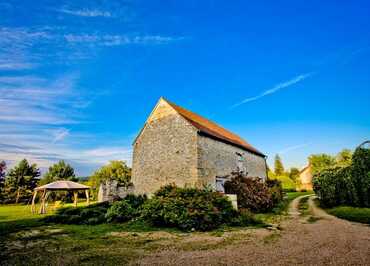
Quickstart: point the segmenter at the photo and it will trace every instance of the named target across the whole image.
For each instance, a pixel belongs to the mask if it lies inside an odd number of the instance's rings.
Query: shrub
[[[237,211],[234,210],[230,201],[220,193],[202,189],[190,188],[181,188],[171,185],[167,185],[155,193],[154,196],[143,205],[142,217],[154,225],[159,226],[163,226],[176,227],[182,230],[195,230],[206,231],[216,228],[222,224],[230,222],[233,217],[237,216]]]
[[[355,150],[353,155],[352,162],[352,169],[351,173],[353,181],[353,184],[356,190],[359,206],[366,207],[370,207],[370,149],[365,149],[360,147]]]
[[[107,222],[123,222],[131,220],[136,214],[137,212],[127,201],[123,200],[113,203],[113,204],[108,210],[105,216]]]
[[[283,199],[284,193],[283,194],[282,182],[279,180],[274,180],[268,179],[267,181],[266,179],[266,184],[272,197],[273,205],[275,206],[280,203]]]
[[[272,209],[274,205],[272,196],[267,185],[260,178],[256,178],[246,177],[239,173],[233,173],[231,180],[225,182],[224,186],[226,194],[236,194],[237,196],[238,206],[241,208],[248,209],[253,212],[265,212]]]
[[[351,167],[335,167],[323,170],[322,170],[314,175],[313,182],[313,188],[319,199],[321,204],[326,207],[331,207],[345,204],[352,205],[357,205],[358,201],[357,194],[353,182],[351,175]]]
[[[125,222],[130,220],[136,217],[140,216],[141,207],[146,200],[147,199],[145,195],[143,196],[141,195],[137,196],[132,194],[128,194],[123,200],[117,201],[108,209],[106,214],[105,217],[108,223],[109,222]]]

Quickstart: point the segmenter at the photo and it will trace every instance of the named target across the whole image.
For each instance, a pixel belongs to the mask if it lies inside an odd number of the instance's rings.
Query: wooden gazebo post
[[[63,191],[61,190],[69,191],[73,191],[74,197],[74,206],[77,207],[78,197],[78,191],[80,191],[84,190],[86,194],[87,202],[88,205],[89,203],[89,191],[90,187],[74,182],[67,180],[59,180],[36,188],[35,188],[32,199],[32,203],[31,210],[33,214],[36,210],[35,209],[35,202],[37,195],[39,191],[42,192],[41,199],[41,204],[40,208],[39,213],[42,214],[46,213],[46,203],[47,199],[51,192],[56,191]]]
[[[74,206],[77,207],[78,193],[78,191],[73,191],[74,197]]]
[[[89,205],[89,189],[86,189],[85,192],[87,205]]]

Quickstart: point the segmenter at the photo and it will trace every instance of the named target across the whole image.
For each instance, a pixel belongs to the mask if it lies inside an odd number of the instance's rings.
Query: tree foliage
[[[290,169],[289,174],[289,178],[294,181],[296,181],[298,179],[300,172],[298,168],[293,167],[291,168]]]
[[[274,162],[274,172],[276,176],[279,176],[284,174],[284,168],[281,158],[278,154],[276,154]]]
[[[73,167],[65,162],[66,161],[62,160],[57,163],[49,167],[48,171],[43,177],[41,180],[41,184],[46,184],[59,180],[68,180],[77,181],[74,171]]]
[[[314,175],[325,169],[332,167],[334,167],[336,163],[335,158],[327,154],[323,154],[314,154],[310,156],[309,157],[308,159],[311,166],[311,170],[313,175]]]
[[[0,193],[5,181],[6,169],[6,162],[4,161],[0,161]]]
[[[102,167],[96,171],[94,173],[90,178],[88,184],[93,190],[93,193],[97,194],[97,190],[99,189],[100,184],[107,180],[114,180],[118,181],[119,185],[126,187],[131,186],[131,168],[127,166],[126,162],[118,160],[110,161],[110,163]]]
[[[338,166],[342,166],[342,167],[346,166],[350,166],[352,162],[352,157],[353,155],[351,150],[349,149],[343,149],[343,150],[339,152],[336,156],[336,163]]]
[[[357,148],[353,155],[352,162],[349,166],[343,166],[338,163],[335,167],[326,168],[316,172],[314,176],[314,191],[319,197],[321,203],[326,206],[331,207],[339,205],[346,205],[364,207],[370,207],[370,149]]]
[[[32,194],[33,189],[37,186],[38,179],[35,179],[40,176],[40,171],[35,164],[30,165],[26,159],[23,159],[15,166],[11,169],[6,177],[5,182],[5,188],[8,195],[15,198],[15,202],[18,203],[21,198],[28,197]]]
[[[357,148],[353,154],[352,171],[352,176],[354,185],[356,189],[359,200],[360,206],[365,207],[370,207],[370,149]]]

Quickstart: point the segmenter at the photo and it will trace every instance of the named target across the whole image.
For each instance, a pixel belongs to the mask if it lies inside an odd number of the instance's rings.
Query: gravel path
[[[282,230],[270,234],[269,238],[265,238],[258,237],[258,233],[252,234],[241,243],[228,245],[220,249],[188,251],[171,250],[163,250],[157,253],[144,258],[137,262],[137,264],[144,265],[261,265],[370,265],[370,227],[368,226],[341,220],[327,214],[322,210],[316,207],[311,196],[309,200],[310,211],[312,216],[304,217],[299,214],[298,207],[300,198],[295,199],[291,204],[289,213],[291,217],[281,224]]]

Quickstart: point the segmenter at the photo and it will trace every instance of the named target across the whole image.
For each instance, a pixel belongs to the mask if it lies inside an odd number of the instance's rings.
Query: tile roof
[[[183,117],[187,120],[202,133],[210,137],[212,137],[224,142],[234,145],[251,152],[258,155],[266,157],[265,155],[237,135],[225,129],[213,122],[181,107],[166,100],[165,101],[173,108]]]

